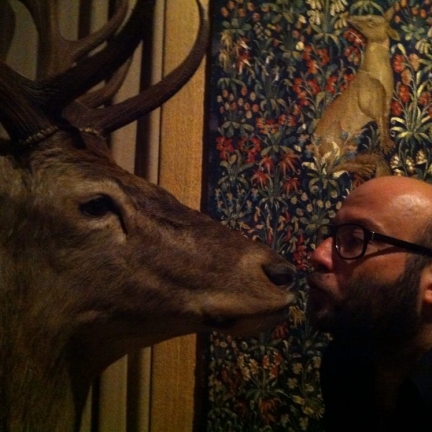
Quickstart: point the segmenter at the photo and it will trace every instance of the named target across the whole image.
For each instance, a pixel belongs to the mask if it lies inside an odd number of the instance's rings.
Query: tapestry
[[[304,315],[308,296],[305,276],[309,269],[308,254],[314,247],[314,232],[319,225],[327,223],[334,217],[344,198],[356,186],[375,176],[390,174],[416,177],[430,182],[432,175],[432,0],[271,0],[214,0],[211,6],[212,32],[212,50],[210,61],[208,118],[209,170],[208,211],[215,219],[253,239],[264,242],[296,266],[299,276],[297,300],[290,308],[288,322],[254,338],[241,339],[213,333],[207,341],[205,431],[212,432],[322,431],[323,406],[318,372],[322,352],[328,341],[328,336],[314,332]]]

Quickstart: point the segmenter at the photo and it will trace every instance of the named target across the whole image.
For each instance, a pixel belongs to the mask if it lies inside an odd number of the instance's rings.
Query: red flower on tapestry
[[[342,92],[347,88],[350,83],[354,78],[355,75],[353,74],[346,74],[344,75],[345,81],[345,83],[342,83],[340,86],[340,91]]]
[[[276,421],[276,417],[274,413],[276,409],[281,403],[280,399],[274,398],[264,398],[260,401],[259,406],[259,411],[264,421],[268,423],[274,422]]]
[[[300,186],[300,182],[298,178],[297,177],[293,177],[288,179],[283,183],[282,190],[283,190],[285,194],[289,195],[290,193],[294,191],[295,191],[297,194]]]
[[[297,124],[297,119],[295,115],[288,115],[287,118],[287,126],[291,127],[295,127]]]
[[[424,92],[420,95],[419,100],[419,104],[424,106],[428,106],[430,104],[431,100],[431,94],[428,92]]]
[[[246,163],[255,163],[257,155],[260,153],[255,150],[256,149],[254,149],[247,150],[247,154]]]
[[[315,60],[311,60],[307,62],[307,70],[309,74],[314,75],[318,73],[318,68],[317,61]]]
[[[272,340],[283,339],[287,338],[289,334],[289,330],[288,323],[286,322],[282,324],[276,326],[273,331],[271,337]]]
[[[296,172],[297,168],[297,164],[300,159],[300,156],[291,151],[289,151],[283,155],[279,163],[279,165],[282,171],[284,176],[287,175],[287,172]]]
[[[401,101],[405,103],[407,102],[411,99],[411,95],[409,89],[409,87],[403,84],[399,87],[398,95]]]
[[[391,111],[395,116],[399,116],[402,114],[403,110],[403,108],[400,102],[396,101],[392,101],[391,106]]]
[[[269,156],[264,156],[260,163],[260,166],[262,166],[266,172],[270,174],[273,171],[274,167],[274,160]]]
[[[350,62],[357,66],[358,65],[361,63],[361,54],[359,49],[355,47],[351,50],[351,51],[349,55],[347,57]]]
[[[355,39],[356,38],[356,34],[350,29],[344,31],[343,36],[346,40],[352,43]]]
[[[276,364],[272,364],[270,368],[270,372],[269,374],[271,378],[276,379],[278,376],[280,372],[280,366]]]
[[[265,119],[261,117],[256,120],[256,125],[260,130],[261,133],[266,134],[273,134],[277,132],[278,128],[278,127],[275,120],[271,119],[263,120]]]
[[[260,153],[261,149],[261,145],[260,140],[256,137],[241,137],[238,142],[238,149],[242,152],[246,153],[247,155],[246,163],[254,163],[258,154]],[[252,144],[252,147],[249,145]]]
[[[313,48],[310,46],[305,46],[303,50],[302,57],[304,60],[309,61],[312,59],[311,54],[313,52]]]
[[[303,87],[304,83],[304,81],[300,78],[295,78],[294,81],[293,90],[297,93],[298,97],[299,100],[300,98],[300,105],[304,106],[310,104],[307,102],[306,104],[307,98],[307,94]]]
[[[315,79],[311,80],[308,80],[307,83],[310,88],[313,95],[317,95],[320,91],[321,90],[317,80]]]
[[[403,55],[399,54],[397,54],[393,59],[393,68],[395,72],[400,73],[405,69],[405,60]]]
[[[292,127],[296,126],[297,123],[296,118],[294,115],[289,115],[283,114],[278,117],[278,123],[279,125]]]
[[[299,269],[303,270],[307,270],[308,268],[308,256],[307,249],[305,245],[303,234],[300,234],[298,238],[296,249],[296,250],[293,255],[295,264]]]
[[[234,148],[232,144],[232,140],[231,138],[227,138],[223,136],[219,136],[221,137],[217,137],[216,142],[217,140],[217,145],[216,147],[218,151],[219,149],[219,154],[220,158],[224,160],[228,160],[230,154],[234,152]]]
[[[366,39],[363,34],[356,30],[354,30],[354,36],[353,41],[355,46],[358,47],[364,46],[366,43]]]
[[[355,76],[354,74],[345,74],[344,76],[347,83],[350,83],[352,80],[353,82],[353,80]]]
[[[220,373],[220,378],[221,382],[225,384],[234,392],[236,392],[240,386],[242,381],[241,376],[241,374],[235,373],[237,371],[228,371],[225,367]]]
[[[246,137],[241,137],[238,141],[238,146],[237,146],[239,151],[244,152],[248,150],[247,144],[248,142],[248,138]]]
[[[351,27],[350,28],[346,30],[343,34],[347,41],[354,45],[358,47],[364,45],[365,43],[365,38],[360,32],[355,29]]]
[[[328,49],[318,49],[318,54],[320,57],[321,62],[323,66],[324,66],[330,63],[330,57],[328,51]]]
[[[330,76],[327,80],[325,87],[325,90],[330,93],[333,94],[336,92],[336,87],[337,77],[335,76]]]
[[[261,151],[261,141],[256,137],[252,137],[248,139],[253,145],[253,149],[258,152]]]
[[[259,184],[261,188],[263,188],[269,183],[270,179],[270,175],[259,169],[257,170],[256,170],[254,174],[251,178],[252,183],[256,185],[257,184]]]

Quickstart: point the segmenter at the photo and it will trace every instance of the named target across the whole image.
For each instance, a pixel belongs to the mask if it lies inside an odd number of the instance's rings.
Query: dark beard
[[[373,350],[378,349],[382,351],[392,350],[402,346],[416,335],[420,324],[420,318],[417,309],[421,271],[415,257],[408,261],[402,275],[393,284],[384,284],[376,280],[373,276],[366,279],[348,281],[344,288],[348,298],[341,301],[335,300],[332,316],[327,316],[324,322],[315,322],[318,329],[331,333],[334,338],[347,344],[367,347]],[[312,323],[314,323],[314,313],[310,310]]]

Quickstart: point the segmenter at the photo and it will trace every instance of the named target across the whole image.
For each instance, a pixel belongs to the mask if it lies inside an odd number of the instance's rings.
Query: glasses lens
[[[341,257],[347,259],[352,259],[357,258],[363,255],[365,247],[365,233],[364,229],[360,226],[356,225],[347,224],[345,225],[341,225],[337,227],[336,242],[336,248]]]

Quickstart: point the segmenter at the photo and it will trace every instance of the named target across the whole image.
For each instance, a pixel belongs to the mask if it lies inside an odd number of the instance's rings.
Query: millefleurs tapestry
[[[212,432],[322,431],[323,406],[318,373],[322,351],[328,342],[328,336],[314,333],[304,315],[308,295],[305,277],[309,268],[307,253],[314,248],[313,235],[316,228],[334,217],[344,197],[356,186],[375,176],[390,174],[416,177],[430,182],[432,175],[432,104],[432,0],[369,1],[327,0],[214,0],[211,5],[212,39],[211,71],[209,81],[209,180],[208,209],[213,217],[250,238],[264,242],[297,266],[299,277],[297,301],[290,308],[288,322],[254,338],[240,339],[213,333],[207,343],[208,356],[205,423],[200,430]]]

